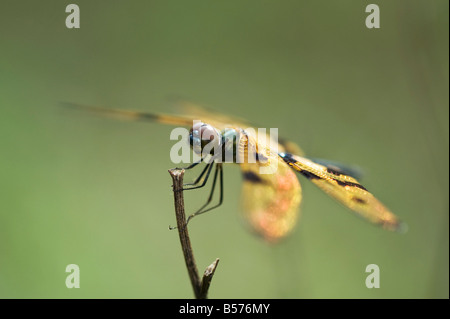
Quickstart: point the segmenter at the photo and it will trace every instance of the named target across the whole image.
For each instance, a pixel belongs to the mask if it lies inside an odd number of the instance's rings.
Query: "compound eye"
[[[217,131],[211,126],[207,124],[205,124],[201,127],[200,128],[199,133],[201,136],[202,140],[207,141],[211,141],[219,137],[218,135],[219,135]]]
[[[219,138],[219,132],[214,128],[210,125],[202,122],[198,122],[193,125],[191,131],[195,137],[201,138],[201,140],[206,141],[211,141],[215,139],[215,138]]]
[[[196,139],[197,139],[202,141],[201,146],[202,144],[202,147],[206,145],[207,144],[202,142],[210,142],[212,147],[219,147],[221,144],[221,137],[219,131],[217,130],[212,126],[208,124],[201,122],[195,122],[191,130],[191,134],[195,140]]]
[[[220,133],[216,129],[209,125],[208,125],[201,127],[202,140],[204,141],[208,141],[208,146],[212,147],[211,148],[211,151],[213,151],[220,147],[222,142]]]

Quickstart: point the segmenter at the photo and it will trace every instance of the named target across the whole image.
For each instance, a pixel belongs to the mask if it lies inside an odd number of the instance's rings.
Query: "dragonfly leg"
[[[183,187],[183,190],[189,190],[201,188],[205,186],[207,182],[211,172],[212,168],[214,165],[215,161],[218,157],[221,154],[217,154],[219,155],[216,155],[211,158],[210,159],[200,175],[199,176],[194,182],[194,183],[185,184],[182,186],[194,186],[192,187]],[[203,179],[203,176],[206,171],[206,175]],[[202,183],[200,185],[196,185],[200,183]]]
[[[221,163],[218,163],[215,170],[213,182],[212,186],[207,202],[196,212],[188,216],[186,223],[184,227],[187,227],[187,225],[192,218],[200,214],[204,213],[220,206],[223,202],[223,168]],[[220,182],[220,194],[219,203],[214,206],[210,208],[206,209],[205,208],[212,200],[219,171],[220,171],[220,176],[219,174]],[[209,167],[206,179],[207,180],[212,168],[213,164],[213,162],[206,165]],[[202,187],[207,183],[204,180],[203,185],[187,189],[192,189]],[[168,226],[170,230],[176,229],[177,227]]]
[[[198,186],[188,187],[183,187],[183,190],[191,190],[201,188],[205,186],[208,180],[213,166],[214,166],[214,162],[213,161],[209,163],[208,163],[199,177],[194,183],[188,184],[183,185],[183,186],[190,185],[196,185]],[[206,175],[203,179],[202,176],[203,176],[206,171]],[[202,179],[201,184],[199,185],[196,184],[200,183],[200,179]]]
[[[183,186],[194,186],[198,184],[199,184],[202,179],[202,178],[207,171],[209,164],[207,164],[204,168],[201,173],[196,179],[194,182],[190,183],[183,184]],[[185,170],[189,170],[195,167],[199,164],[203,162],[203,158],[202,158],[198,161],[193,163],[186,167],[182,168],[177,167],[176,170],[181,170],[181,169]],[[190,188],[183,188],[186,190],[192,189]],[[203,184],[203,181],[202,182]],[[203,185],[204,187],[204,184]]]
[[[184,187],[187,186],[194,186],[198,184],[199,184],[207,170],[210,164],[207,164],[204,168],[201,173],[196,179],[193,183],[188,183],[183,185]]]
[[[213,182],[209,197],[206,203],[199,209],[194,213],[188,216],[186,223],[186,226],[192,218],[198,215],[205,213],[214,209],[220,206],[223,202],[223,168],[221,163],[220,163],[216,165]],[[220,195],[218,204],[217,204],[212,207],[205,209],[210,203],[212,201],[216,184],[217,180],[218,173],[220,173],[219,178]]]

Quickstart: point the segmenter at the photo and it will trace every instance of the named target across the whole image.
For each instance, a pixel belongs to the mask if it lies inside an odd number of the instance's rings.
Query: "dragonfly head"
[[[213,155],[215,151],[220,151],[220,147],[222,146],[222,137],[221,133],[217,129],[210,125],[199,121],[195,122],[189,133],[189,139],[190,145],[194,151],[198,154],[204,153]]]

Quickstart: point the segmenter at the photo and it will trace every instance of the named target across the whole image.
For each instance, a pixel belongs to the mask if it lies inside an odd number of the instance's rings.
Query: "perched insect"
[[[229,117],[209,111],[189,103],[183,105],[184,115],[157,114],[70,104],[70,105],[104,115],[137,121],[150,121],[179,126],[190,127],[189,142],[195,153],[201,153],[209,143],[220,152],[216,154],[211,153],[185,168],[190,169],[203,162],[206,164],[202,171],[193,183],[183,185],[185,190],[197,189],[205,186],[215,165],[211,190],[208,201],[198,210],[187,218],[188,222],[195,216],[211,210],[221,205],[223,201],[223,165],[227,163],[223,159],[227,147],[231,149],[233,162],[240,166],[243,177],[242,199],[244,216],[254,231],[268,241],[274,242],[284,237],[295,227],[299,214],[299,208],[302,198],[301,186],[294,172],[300,173],[326,193],[363,218],[388,230],[403,231],[405,225],[352,176],[350,170],[325,162],[321,162],[303,157],[303,153],[296,144],[283,140],[275,140],[268,135],[264,137],[267,143],[262,143],[258,133],[249,134],[247,130],[252,126],[239,119]],[[219,203],[209,207],[218,181],[219,181]],[[247,160],[249,153],[255,154],[254,161]],[[269,173],[262,173],[262,168],[269,169]]]

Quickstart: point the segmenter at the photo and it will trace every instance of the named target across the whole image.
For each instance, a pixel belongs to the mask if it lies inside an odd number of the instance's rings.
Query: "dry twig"
[[[186,223],[185,210],[184,206],[183,185],[184,169],[172,169],[168,171],[173,181],[173,187],[175,210],[178,231],[184,257],[186,265],[196,299],[206,299],[209,287],[216,268],[218,264],[219,260],[218,258],[209,266],[205,270],[202,280],[200,279],[195,261]]]

